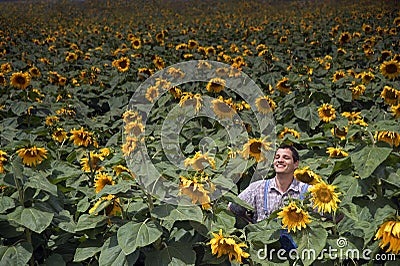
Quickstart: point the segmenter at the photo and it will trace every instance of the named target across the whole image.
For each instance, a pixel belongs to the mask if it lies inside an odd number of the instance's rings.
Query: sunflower
[[[150,102],[153,103],[155,100],[159,95],[158,86],[150,86],[147,90],[146,94],[145,95],[146,99]]]
[[[307,212],[302,209],[298,207],[294,201],[292,201],[289,205],[285,207],[278,213],[278,217],[283,219],[282,220],[282,228],[286,228],[289,232],[291,231],[296,232],[296,229],[299,230],[306,227],[307,224],[311,223],[310,216]]]
[[[391,110],[395,119],[399,119],[400,117],[400,102],[399,104],[391,106]]]
[[[215,71],[216,75],[219,77],[225,77],[229,76],[230,70],[229,72],[229,68],[225,67],[219,67],[221,68],[217,68]]]
[[[122,57],[122,58],[114,60],[111,65],[117,68],[119,72],[125,72],[129,70],[130,63],[130,59],[127,57]]]
[[[204,180],[201,179],[200,181],[196,179],[192,180],[182,176],[180,176],[179,194],[188,196],[192,199],[192,204],[196,204],[197,203],[201,204],[203,209],[207,209],[212,208],[210,204],[211,200],[208,194],[211,193],[205,189],[203,183]]]
[[[337,197],[342,193],[338,192],[334,192],[334,191],[336,187],[332,185],[326,184],[325,182],[321,181],[308,189],[311,194],[311,200],[316,208],[318,208],[318,212],[329,213],[334,212],[337,210],[338,206],[338,202],[340,202],[339,198]]]
[[[205,50],[207,56],[211,56],[216,54],[216,49],[212,46],[208,46],[210,47],[206,47]]]
[[[104,167],[99,165],[104,159],[104,155],[100,153],[100,154],[90,151],[89,156],[81,159],[80,162],[80,163],[82,167],[82,171],[87,172],[96,172],[101,171],[105,169]]]
[[[279,43],[283,44],[281,43],[287,43],[288,41],[288,37],[286,36],[281,36],[279,39]]]
[[[144,125],[140,122],[138,122],[134,121],[136,122],[131,122],[125,125],[125,131],[124,133],[131,136],[132,135],[137,137],[142,133],[144,132]]]
[[[296,169],[294,172],[294,178],[299,181],[310,185],[314,185],[320,182],[321,181],[321,177],[311,170],[309,166],[307,166],[305,167]]]
[[[275,110],[277,106],[276,104],[270,97],[266,96],[259,96],[255,101],[256,106],[258,111],[263,114],[267,114],[274,111]]]
[[[127,136],[125,140],[125,142],[122,146],[122,149],[124,156],[130,156],[131,153],[136,149],[138,140],[137,138],[129,136]]]
[[[30,76],[28,73],[16,72],[17,73],[13,73],[10,79],[10,82],[13,87],[16,87],[21,89],[24,90],[30,85]]]
[[[228,255],[230,261],[232,261],[232,258],[235,257],[235,261],[241,264],[243,263],[241,258],[248,258],[250,255],[246,252],[241,249],[243,248],[247,248],[247,245],[244,243],[236,243],[236,241],[232,238],[228,237],[224,237],[222,233],[222,228],[221,230],[220,228],[219,233],[220,234],[212,233],[213,237],[207,244],[211,245],[211,250],[213,255],[217,254],[217,258],[218,258],[224,255]]]
[[[255,158],[256,162],[259,162],[265,159],[265,154],[264,154],[266,150],[272,150],[271,146],[270,148],[271,142],[266,142],[260,138],[258,139],[253,138],[243,145],[242,156],[247,159],[249,156]]]
[[[225,84],[226,86],[226,81],[224,79],[218,78],[212,78],[208,83],[206,86],[207,91],[212,92],[218,93],[224,90]]]
[[[193,40],[189,40],[188,43],[188,48],[191,49],[196,49],[199,45],[199,43],[197,41]]]
[[[53,126],[55,124],[59,122],[59,118],[56,116],[47,116],[45,120],[45,125],[49,126]]]
[[[386,252],[391,252],[394,254],[398,254],[400,250],[400,221],[390,220],[385,222],[379,227],[379,229],[375,235],[374,241],[382,238],[382,239],[379,245],[382,249],[389,245],[389,246]]]
[[[319,116],[321,120],[325,122],[329,122],[336,119],[336,110],[330,104],[324,103],[319,109],[318,107]]]
[[[133,122],[141,122],[142,119],[138,112],[132,110],[128,110],[124,112],[122,116],[123,119],[126,124]]]
[[[285,127],[284,130],[279,133],[278,138],[283,139],[285,135],[289,134],[293,136],[298,139],[300,139],[300,133],[293,129],[292,129]]]
[[[182,91],[178,88],[177,87],[173,87],[169,89],[169,93],[171,93],[175,100],[176,99],[180,99],[182,95]]]
[[[343,157],[347,157],[348,155],[349,154],[345,151],[339,148],[329,147],[328,146],[326,154],[327,153],[330,155],[328,156],[332,158]]]
[[[354,87],[350,87],[350,89],[352,93],[352,100],[356,100],[357,99],[365,92],[366,88],[366,86],[362,84],[360,84]]]
[[[132,178],[135,178],[135,175],[131,172],[132,171],[125,166],[120,164],[117,165],[113,166],[112,168],[115,173],[116,176],[118,176],[122,173],[125,172],[130,174]]]
[[[7,86],[8,83],[6,78],[3,73],[0,73],[0,86]]]
[[[338,80],[343,78],[347,76],[346,75],[344,71],[336,71],[334,74],[332,80],[333,78],[333,82],[337,82]]]
[[[99,172],[100,173],[96,174],[94,181],[95,192],[98,193],[107,185],[111,185],[111,186],[115,185],[115,181],[113,180],[112,176],[108,175],[107,173]]]
[[[165,68],[165,64],[164,60],[159,56],[157,55],[153,58],[153,62],[157,69],[161,70],[161,69]]]
[[[35,146],[28,148],[22,148],[17,151],[18,156],[19,156],[23,159],[23,163],[29,166],[41,164],[43,160],[47,158],[48,151],[44,148],[39,148]]]
[[[8,73],[12,71],[12,67],[10,63],[5,63],[1,65],[0,68],[0,72],[4,73]]]
[[[117,216],[121,215],[122,211],[119,198],[118,198],[114,195],[109,195],[107,196],[101,197],[94,205],[90,210],[89,208],[89,214],[94,214],[101,204],[105,202],[109,202],[109,204],[105,209],[105,214],[110,217],[113,216]]]
[[[374,138],[378,141],[382,141],[387,143],[393,146],[398,147],[400,144],[400,134],[396,132],[390,131],[378,131],[380,132],[376,132]]]
[[[72,135],[70,136],[70,140],[72,140],[76,146],[83,146],[88,147],[91,143],[94,147],[98,147],[98,146],[97,142],[93,136],[93,133],[88,131],[85,131],[83,127],[79,128],[81,129],[76,130],[75,128],[70,130],[70,132]]]
[[[195,171],[203,171],[205,167],[204,164],[204,163],[210,165],[214,170],[215,168],[215,160],[207,155],[209,154],[207,153],[203,154],[199,151],[193,156],[195,157],[185,159],[184,163],[185,167],[189,166],[189,165],[193,167]]]
[[[29,73],[32,77],[37,78],[41,76],[41,73],[39,69],[35,66],[34,66],[29,69]]]
[[[141,48],[141,39],[139,38],[133,38],[131,41],[131,45],[133,49],[137,49],[136,50]]]
[[[396,104],[400,102],[400,90],[398,90],[394,88],[388,86],[384,86],[384,88],[381,93],[381,96],[387,104],[392,105]]]
[[[348,127],[342,127],[340,128],[336,126],[331,129],[331,131],[332,135],[340,139],[341,140],[345,140],[347,136],[348,131]]]
[[[348,43],[351,41],[352,37],[350,33],[348,32],[342,32],[339,37],[338,42],[339,40],[339,43],[343,45],[343,44]]]
[[[288,83],[287,83],[289,79],[286,77],[283,78],[279,81],[278,82],[276,86],[277,90],[282,92],[286,94],[290,93],[290,87]]]
[[[212,105],[215,115],[221,119],[223,119],[227,118],[232,119],[235,114],[236,114],[235,105],[232,104],[225,100],[221,97],[217,98],[219,99],[215,99],[211,101],[213,105]]]
[[[8,161],[7,160],[7,153],[1,150],[0,151],[0,173],[3,174],[5,173],[4,164],[4,162]]]
[[[184,92],[183,91],[182,96],[180,99],[179,105],[182,107],[192,106],[195,110],[195,111],[197,114],[200,110],[202,106],[202,99],[200,94],[193,94],[189,92]]]
[[[363,84],[367,84],[371,82],[374,78],[375,80],[375,77],[373,73],[369,72],[363,72],[362,75],[362,82]]]
[[[212,67],[212,65],[208,62],[204,60],[200,60],[198,64],[197,63],[197,68],[203,70],[211,69]]]
[[[173,77],[176,78],[182,79],[184,78],[186,74],[182,70],[178,68],[170,67],[169,69],[168,67],[167,73]]]
[[[78,55],[73,52],[67,52],[65,60],[68,62],[73,62],[77,60],[78,59]]]
[[[55,141],[59,141],[57,142],[61,143],[68,138],[67,136],[67,132],[62,128],[58,128],[52,133],[52,137]]]
[[[380,70],[383,76],[384,76],[389,79],[393,79],[397,78],[400,74],[400,62],[396,61],[392,59],[393,60],[383,62],[381,66],[380,65]]]

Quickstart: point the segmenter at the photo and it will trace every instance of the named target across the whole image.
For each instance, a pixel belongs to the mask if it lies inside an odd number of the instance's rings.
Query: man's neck
[[[286,192],[290,186],[293,181],[294,178],[293,175],[276,175],[275,180],[277,187],[282,193]]]

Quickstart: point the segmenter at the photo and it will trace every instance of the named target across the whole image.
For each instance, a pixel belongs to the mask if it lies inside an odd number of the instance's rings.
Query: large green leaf
[[[6,210],[11,209],[15,207],[15,203],[14,199],[11,198],[6,196],[1,196],[0,199],[0,213],[4,213]]]
[[[50,224],[53,218],[54,214],[52,213],[42,211],[37,209],[31,208],[24,208],[19,206],[13,212],[8,215],[9,219],[14,221],[19,224],[37,233],[43,232]]]
[[[127,266],[134,265],[136,261],[139,256],[139,252],[137,251],[127,256],[125,254],[122,250],[120,246],[118,244],[117,237],[118,236],[114,235],[113,236],[106,240],[103,245],[101,249],[101,252],[99,258],[99,265],[106,266]]]
[[[192,247],[192,243],[179,243],[175,242],[175,243],[168,244],[165,248],[160,251],[155,251],[147,253],[146,254],[145,266],[166,266],[170,265],[171,266],[180,265],[184,266],[185,265],[194,265],[195,263],[196,255]]]
[[[354,168],[361,178],[365,178],[369,177],[380,164],[388,157],[392,150],[392,149],[388,147],[366,146],[359,151],[351,154],[351,159],[354,165]]]
[[[18,243],[14,246],[0,246],[0,265],[3,266],[14,266],[26,265],[30,259],[32,255],[33,249],[31,245],[29,243],[25,242],[22,242]]]
[[[162,231],[159,225],[152,221],[148,222],[148,223],[144,222],[140,223],[130,222],[120,227],[117,232],[118,243],[126,255],[133,253],[138,247],[143,247],[148,245],[154,242],[162,235]]]
[[[85,214],[82,214],[79,219],[76,227],[76,231],[81,231],[91,229],[102,226],[107,223],[107,217],[103,216],[97,216]]]
[[[36,189],[45,191],[50,193],[55,196],[57,196],[57,186],[49,182],[47,178],[46,177],[42,177],[38,175],[33,176],[29,177],[28,182],[25,183],[24,188],[26,188],[28,187]]]
[[[321,226],[316,224],[310,226],[306,228],[291,234],[294,240],[298,244],[297,254],[302,254],[301,259],[304,265],[310,265],[317,257],[325,246],[328,234],[326,230]]]
[[[170,229],[175,221],[195,221],[201,223],[203,219],[203,212],[199,206],[184,206],[180,205],[176,206],[166,204],[156,206],[151,213],[156,217],[164,221],[163,226]]]
[[[309,105],[301,107],[298,108],[294,110],[294,114],[296,117],[301,119],[305,121],[308,121],[310,128],[314,130],[318,125],[320,123],[320,119],[318,113],[317,106],[314,104],[309,104]]]
[[[74,262],[78,262],[83,261],[89,258],[94,256],[95,254],[101,250],[102,245],[102,241],[96,240],[88,240],[82,243],[76,248],[74,256]]]

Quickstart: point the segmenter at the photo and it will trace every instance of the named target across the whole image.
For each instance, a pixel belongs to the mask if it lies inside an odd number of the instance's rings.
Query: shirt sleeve
[[[254,208],[256,208],[256,196],[257,188],[260,186],[262,182],[258,181],[252,183],[244,190],[238,195],[239,198],[244,201],[250,205]],[[231,211],[237,215],[241,216],[245,216],[246,210],[246,208],[231,202],[228,206]]]

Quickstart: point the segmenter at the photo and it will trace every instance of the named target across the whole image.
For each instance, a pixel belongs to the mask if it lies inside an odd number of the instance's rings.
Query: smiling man
[[[251,218],[246,214],[246,209],[238,205],[231,203],[229,205],[229,209],[235,214],[244,218],[250,222],[255,223],[267,218],[272,212],[285,206],[285,199],[290,198],[298,198],[307,191],[309,185],[298,181],[294,177],[294,172],[297,168],[299,164],[299,155],[296,149],[292,146],[286,145],[282,145],[276,151],[273,164],[276,175],[273,179],[265,180],[260,180],[252,183],[243,191],[239,194],[239,198],[246,202],[250,205],[254,207],[254,212]]]

